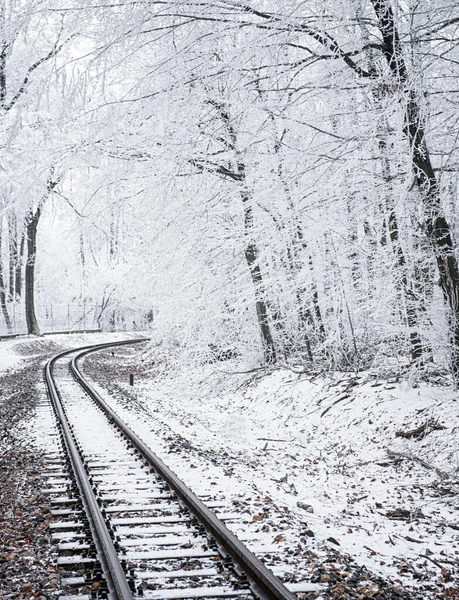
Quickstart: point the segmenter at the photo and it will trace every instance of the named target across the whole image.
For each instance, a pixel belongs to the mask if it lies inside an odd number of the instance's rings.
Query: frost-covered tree
[[[403,5],[375,0],[273,3],[179,1],[85,6],[70,2],[47,13],[50,19],[58,16],[70,36],[77,18],[84,24],[80,38],[74,39],[56,55],[34,69],[34,76],[53,64],[52,100],[33,135],[47,135],[42,154],[41,193],[34,196],[43,199],[51,165],[62,178],[41,216],[44,231],[51,231],[50,220],[62,220],[62,229],[69,232],[69,258],[61,262],[66,275],[58,284],[60,297],[92,308],[100,324],[107,327],[152,326],[156,339],[172,352],[200,360],[239,354],[266,362],[302,360],[341,367],[361,367],[407,356],[418,365],[450,356],[454,374],[457,369],[456,266],[457,130],[450,80],[457,72],[454,30],[458,21],[444,0]],[[26,213],[4,220],[3,257],[15,263],[20,240],[9,244]],[[50,297],[51,259],[38,247],[37,262],[40,298]],[[7,264],[5,300],[14,294],[14,268]],[[44,148],[62,148],[58,163],[45,159]]]
[[[2,121],[2,174],[0,183],[2,198],[2,226],[0,230],[0,237],[8,241],[2,245],[0,276],[0,302],[6,326],[11,330],[11,316],[9,312],[25,294],[25,308],[28,333],[40,333],[34,310],[34,259],[36,243],[36,232],[43,202],[50,192],[49,170],[55,161],[59,143],[59,137],[51,143],[50,138],[56,130],[56,118],[63,115],[54,111],[59,103],[55,98],[62,93],[62,83],[53,77],[57,67],[57,59],[72,37],[63,20],[52,12],[52,5],[32,0],[15,1],[3,0],[0,7],[0,117]],[[57,87],[53,98],[51,91],[53,84]],[[22,283],[24,263],[25,267],[24,287]]]

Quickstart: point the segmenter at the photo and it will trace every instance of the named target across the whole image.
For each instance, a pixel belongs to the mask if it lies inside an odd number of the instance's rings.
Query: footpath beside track
[[[273,600],[297,600],[297,593],[306,593],[318,587],[310,584],[284,584],[259,559],[267,549],[259,548],[253,553],[226,527],[223,521],[238,517],[226,511],[222,503],[212,499],[204,504],[118,416],[83,376],[78,365],[80,359],[92,352],[126,344],[140,343],[147,340],[129,340],[124,342],[100,344],[61,353],[47,363],[45,369],[45,380],[59,425],[66,456],[58,455],[48,458],[48,489],[55,517],[61,519],[52,524],[60,552],[58,567],[67,574],[61,580],[68,589],[61,598],[73,599],[108,598],[113,600],[156,599],[231,598]]]

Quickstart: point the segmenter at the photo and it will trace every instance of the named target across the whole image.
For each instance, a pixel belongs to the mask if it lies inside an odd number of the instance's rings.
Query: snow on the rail
[[[58,353],[67,349],[76,348],[86,345],[91,344],[103,343],[125,339],[132,337],[139,337],[139,334],[130,334],[119,332],[115,333],[91,333],[61,334],[47,335],[46,337],[32,336],[21,336],[8,338],[6,337],[0,338],[0,378],[7,370],[15,370],[23,368],[32,357],[39,357],[50,352]]]

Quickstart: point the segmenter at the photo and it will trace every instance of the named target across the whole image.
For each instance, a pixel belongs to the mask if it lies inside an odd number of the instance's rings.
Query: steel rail
[[[72,329],[66,330],[46,331],[41,333],[42,336],[59,335],[83,333],[100,333],[102,329],[94,329],[88,328],[90,329]],[[0,334],[0,341],[5,339],[5,340],[14,338],[23,337],[27,337],[30,335],[27,333],[23,333],[15,332],[17,333],[5,334]]]
[[[86,391],[100,406],[109,417],[119,428],[149,463],[167,482],[198,519],[213,536],[217,541],[246,575],[252,590],[256,596],[263,600],[297,600],[297,596],[288,590],[283,584],[223,523],[163,462],[120,418],[108,405],[99,394],[83,376],[78,366],[79,360],[90,353],[109,347],[120,345],[120,342],[84,348],[71,360],[71,370],[75,378]],[[144,340],[136,340],[132,342],[128,341],[122,343],[126,344]]]
[[[99,559],[106,577],[109,591],[115,600],[133,600],[133,596],[109,532],[93,491],[80,454],[72,433],[53,378],[53,366],[57,360],[76,351],[72,349],[59,354],[47,362],[44,369],[45,380],[49,394],[64,435],[64,440],[86,511]],[[108,344],[98,345],[98,349],[108,346],[109,347],[114,344]],[[137,343],[144,340],[129,340],[129,343]],[[128,342],[120,342],[116,345],[121,345]],[[84,349],[94,348],[94,346],[88,346]]]

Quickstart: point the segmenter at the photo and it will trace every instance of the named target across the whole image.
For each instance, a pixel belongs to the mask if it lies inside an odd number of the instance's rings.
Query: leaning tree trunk
[[[405,99],[405,121],[403,132],[410,145],[414,174],[427,217],[426,233],[431,245],[439,273],[439,281],[445,301],[450,308],[450,336],[452,348],[452,370],[455,380],[459,381],[459,266],[455,255],[451,228],[442,209],[438,182],[432,165],[424,131],[418,94],[410,86],[410,79],[404,58],[398,30],[396,26],[393,12],[388,2],[383,0],[371,0],[378,20],[378,25],[383,41],[383,52],[390,70],[402,87]]]
[[[34,212],[30,213],[26,223],[27,237],[27,257],[25,271],[25,308],[27,328],[28,334],[35,335],[40,335],[40,331],[35,310],[35,272],[36,250],[37,247],[36,242],[37,229],[41,211],[40,207]]]

